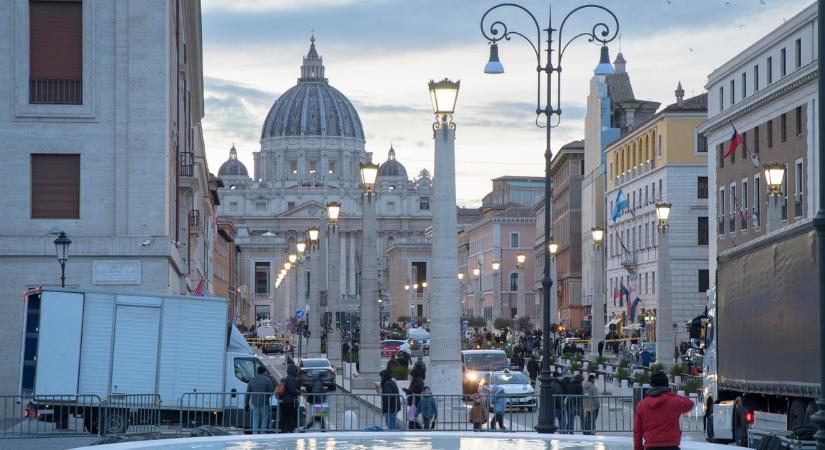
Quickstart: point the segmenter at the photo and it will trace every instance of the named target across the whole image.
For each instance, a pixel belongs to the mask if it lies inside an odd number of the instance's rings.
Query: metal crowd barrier
[[[110,435],[144,433],[159,433],[161,424],[160,396],[156,394],[113,394],[107,398],[103,398],[99,410],[99,416],[96,421],[98,430],[102,435]]]
[[[275,433],[280,432],[280,409],[275,394],[253,393],[215,392],[217,393],[186,393],[181,396],[179,404],[179,432],[190,431],[203,426],[254,433]]]

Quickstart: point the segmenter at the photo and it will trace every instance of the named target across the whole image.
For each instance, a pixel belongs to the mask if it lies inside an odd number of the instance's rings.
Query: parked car
[[[318,375],[328,391],[332,391],[336,390],[336,372],[327,358],[303,358],[295,365],[299,368],[298,377],[298,383],[299,387],[310,388],[310,377]]]
[[[277,353],[280,354],[284,353],[284,341],[271,340],[266,342],[265,342],[262,348],[262,353],[267,354]]]
[[[430,341],[427,337],[423,339],[409,339],[408,341],[411,351],[411,356],[415,357],[418,356],[428,356],[430,349]]]
[[[535,391],[526,375],[522,372],[506,370],[492,372],[485,375],[479,382],[479,393],[485,394],[489,394],[489,388],[493,385],[498,385],[502,387],[507,398],[506,402],[507,408],[525,408],[531,413],[537,405],[537,399]],[[493,403],[491,400],[490,411],[493,411]]]
[[[400,340],[383,340],[381,346],[381,357],[390,357],[395,356],[405,342],[406,341]]]

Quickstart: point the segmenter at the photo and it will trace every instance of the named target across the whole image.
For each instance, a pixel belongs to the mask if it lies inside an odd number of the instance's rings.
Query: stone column
[[[605,326],[603,310],[605,299],[605,285],[604,252],[604,243],[595,247],[593,251],[594,259],[594,266],[593,270],[594,278],[594,286],[592,298],[591,313],[591,355],[598,356],[598,343],[605,340]]]
[[[381,369],[381,363],[379,342],[380,338],[380,321],[378,303],[378,283],[377,242],[375,202],[377,201],[377,195],[370,193],[363,195],[362,238],[362,265],[360,305],[360,329],[359,374],[358,378],[352,380],[352,388],[363,389],[372,389],[375,382],[380,380],[378,374]]]
[[[329,259],[330,265],[328,269],[329,276],[328,281],[328,310],[331,314],[331,323],[327,335],[327,341],[326,345],[327,357],[336,369],[342,368],[342,349],[341,334],[336,323],[336,313],[340,312],[341,295],[340,276],[340,237],[336,226],[328,226]]]
[[[431,361],[427,376],[432,380],[441,380],[431,384],[434,394],[443,395],[460,395],[462,391],[462,374],[460,362],[460,303],[457,299],[458,291],[457,279],[455,273],[458,265],[455,169],[455,127],[445,119],[439,122],[434,132],[435,148],[433,199],[432,263],[433,267],[431,279],[432,309],[437,312],[431,319]]]
[[[505,314],[501,288],[502,280],[501,267],[499,267],[499,270],[495,270],[492,272],[493,276],[493,307],[494,315],[492,318],[493,324],[496,318],[504,318]]]
[[[349,232],[347,241],[348,255],[348,268],[347,295],[356,295],[356,271],[357,273],[356,264],[356,237],[354,232]]]
[[[671,279],[671,264],[669,242],[669,234],[666,227],[659,226],[658,233],[657,268],[658,275],[657,296],[657,310],[655,326],[656,330],[656,362],[663,365],[673,360],[674,340],[672,312],[673,302]]]
[[[775,196],[768,195],[766,212],[767,216],[766,229],[766,233],[770,233],[777,230],[781,227],[782,221],[781,215],[783,200],[779,195]]]

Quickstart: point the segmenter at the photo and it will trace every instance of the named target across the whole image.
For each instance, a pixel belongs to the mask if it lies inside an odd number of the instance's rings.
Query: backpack
[[[285,379],[282,378],[277,385],[275,389],[275,394],[279,397],[283,397],[285,393],[286,389],[285,383]]]

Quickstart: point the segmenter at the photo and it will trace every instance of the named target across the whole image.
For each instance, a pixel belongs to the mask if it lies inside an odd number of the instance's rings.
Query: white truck
[[[817,266],[823,263],[815,257],[817,238],[811,222],[807,221],[787,227],[778,232],[754,240],[719,254],[716,286],[709,293],[707,313],[692,320],[690,324],[691,345],[703,352],[703,388],[706,438],[711,441],[734,442],[740,446],[758,446],[761,438],[771,434],[788,438],[796,430],[796,435],[806,441],[801,448],[813,447],[813,443],[805,435],[810,434],[811,416],[816,410],[815,399],[819,394],[819,361],[823,356],[822,349],[817,346],[819,333]]]
[[[85,430],[96,435],[99,431],[122,433],[137,420],[170,423],[186,420],[181,410],[199,409],[207,401],[211,424],[247,427],[249,419],[243,410],[247,383],[263,364],[251,351],[241,333],[227,321],[228,302],[224,298],[33,289],[26,294],[23,322],[23,337],[20,378],[20,394],[28,398],[41,420],[53,421],[57,426],[65,428],[69,417],[82,418]]]

